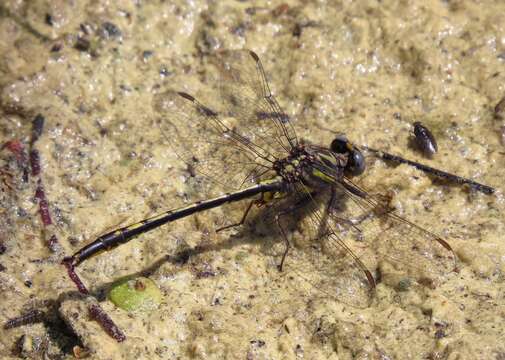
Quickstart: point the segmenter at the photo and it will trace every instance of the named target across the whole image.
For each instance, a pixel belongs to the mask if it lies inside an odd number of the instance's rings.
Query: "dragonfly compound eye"
[[[352,146],[344,135],[337,135],[330,145],[330,149],[335,153],[341,154],[345,154],[349,153],[350,149],[349,147],[350,145],[352,150]]]
[[[361,151],[354,147],[353,148],[350,152],[350,153],[347,165],[345,171],[351,176],[357,176],[361,175],[364,171],[366,167],[365,159]]]
[[[365,168],[365,160],[363,155],[360,150],[353,146],[344,135],[337,135],[330,145],[330,149],[335,153],[340,154],[348,154],[348,159],[345,171],[349,176],[356,176],[360,175],[364,172]]]

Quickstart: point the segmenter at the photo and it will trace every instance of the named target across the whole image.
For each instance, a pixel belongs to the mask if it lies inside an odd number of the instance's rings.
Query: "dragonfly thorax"
[[[318,188],[326,186],[330,184],[334,184],[340,180],[344,174],[348,158],[347,154],[338,154],[326,148],[311,146],[299,145],[291,150],[288,157],[275,161],[273,168],[286,182],[291,183],[301,182],[312,188]]]

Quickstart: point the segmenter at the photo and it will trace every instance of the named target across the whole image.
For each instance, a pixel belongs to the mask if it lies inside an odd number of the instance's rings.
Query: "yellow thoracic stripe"
[[[327,183],[334,183],[335,181],[335,179],[319,170],[314,168],[312,172],[312,174]]]

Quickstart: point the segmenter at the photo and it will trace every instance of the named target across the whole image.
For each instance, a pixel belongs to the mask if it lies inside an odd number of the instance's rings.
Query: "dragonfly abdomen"
[[[238,201],[260,194],[267,193],[273,193],[285,191],[285,185],[283,181],[279,179],[273,179],[232,193],[228,193],[216,198],[198,202],[192,204],[178,209],[172,210],[131,225],[116,230],[103,235],[74,254],[68,261],[74,267],[83,261],[99,253],[113,249],[131,240],[137,236],[165,224],[191,215],[195,213],[211,209],[227,203]]]

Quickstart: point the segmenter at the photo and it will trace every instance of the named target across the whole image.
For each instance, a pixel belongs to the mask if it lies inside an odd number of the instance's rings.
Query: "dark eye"
[[[346,168],[346,171],[352,176],[358,176],[362,174],[366,168],[365,159],[361,151],[354,147],[350,153],[350,154]]]
[[[360,150],[352,145],[344,135],[338,135],[332,142],[330,146],[331,151],[338,154],[348,154],[348,159],[347,164],[345,170],[346,174],[350,176],[357,176],[363,173],[366,166],[364,157]]]
[[[330,149],[335,153],[344,154],[349,152],[349,150],[348,146],[349,142],[347,138],[343,135],[337,135],[330,145]]]

